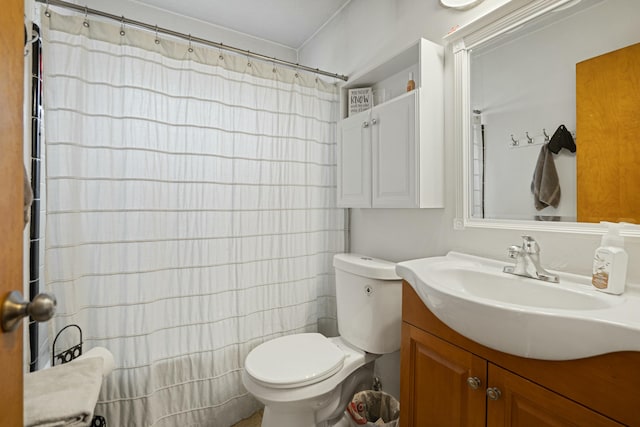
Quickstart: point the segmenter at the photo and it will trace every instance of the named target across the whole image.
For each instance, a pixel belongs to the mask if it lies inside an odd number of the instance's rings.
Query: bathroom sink
[[[483,345],[507,353],[524,357],[549,360],[570,360],[618,351],[640,351],[640,293],[635,286],[629,286],[622,296],[601,293],[590,285],[590,277],[558,272],[561,283],[551,283],[504,273],[501,269],[509,263],[453,252],[445,256],[412,260],[397,264],[396,273],[410,283],[427,307],[443,322],[457,332]]]
[[[540,308],[550,308],[572,310],[587,310],[607,308],[618,303],[620,298],[612,298],[602,294],[586,293],[574,288],[568,288],[545,282],[531,284],[530,280],[498,272],[484,271],[462,267],[445,266],[436,270],[442,281],[446,281],[451,287],[467,293],[473,297],[511,304]]]

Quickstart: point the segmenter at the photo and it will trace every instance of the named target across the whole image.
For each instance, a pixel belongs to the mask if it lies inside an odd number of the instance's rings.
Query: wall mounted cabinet
[[[337,176],[338,180],[338,207],[367,208],[443,208],[443,47],[422,39],[400,53],[370,67],[364,72],[355,76],[341,88],[342,119],[338,124]],[[348,89],[370,86],[373,90],[373,108],[347,117],[348,105]],[[410,72],[414,77],[417,89],[407,92],[406,88]]]
[[[403,285],[403,316],[401,350],[401,427],[456,426],[474,427],[529,426],[640,426],[640,417],[637,407],[640,395],[637,384],[640,380],[640,373],[637,367],[640,362],[640,352],[621,352],[583,359],[564,361],[547,361],[518,357],[487,348],[460,335],[441,322],[429,311],[406,281]]]

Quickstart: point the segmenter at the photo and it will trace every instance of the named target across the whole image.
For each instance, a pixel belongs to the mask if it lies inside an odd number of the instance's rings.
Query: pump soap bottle
[[[601,246],[595,252],[593,263],[593,271],[592,282],[593,286],[602,291],[613,294],[620,294],[624,292],[627,270],[628,256],[624,248],[624,239],[620,234],[620,230],[623,224],[604,222],[600,223],[608,225],[608,232],[602,237]]]

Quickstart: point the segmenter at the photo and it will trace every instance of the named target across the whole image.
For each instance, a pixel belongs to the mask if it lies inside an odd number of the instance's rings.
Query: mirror
[[[625,48],[640,43],[640,28],[637,24],[640,8],[638,0],[513,0],[444,38],[452,44],[455,62],[456,122],[456,147],[460,166],[458,188],[460,189],[457,226],[493,226],[535,229],[553,228],[570,231],[599,230],[595,223],[601,220],[640,223],[640,174],[619,176],[637,168],[617,163],[626,159],[640,159],[640,147],[635,148],[635,137],[640,131],[636,112],[625,121],[630,126],[620,126],[621,118],[615,114],[609,117],[605,113],[619,110],[617,103],[629,103],[637,107],[640,98],[637,74],[603,74],[606,68],[591,62],[619,49],[638,65],[639,45],[627,52]],[[599,205],[610,205],[627,178],[631,178],[628,192],[638,208],[628,208],[626,201],[615,213],[599,212]],[[621,96],[613,96],[609,89],[597,96],[598,83],[591,78],[602,73],[604,81],[631,81],[632,91],[625,87]],[[597,187],[600,195],[607,171],[615,171],[615,194],[605,193],[594,201],[590,188]],[[614,128],[614,133],[595,133],[592,123],[605,124]],[[629,146],[619,145],[623,138],[628,140]],[[570,149],[575,137],[576,153]],[[602,156],[616,153],[604,162]],[[630,129],[619,136],[619,128]],[[548,142],[559,151],[549,150]],[[600,109],[603,100],[610,102]]]

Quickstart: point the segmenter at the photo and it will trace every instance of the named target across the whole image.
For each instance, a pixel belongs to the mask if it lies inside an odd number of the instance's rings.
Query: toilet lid
[[[270,387],[279,388],[289,388],[305,386],[321,381],[333,375],[341,369],[346,355],[341,349],[319,333],[306,333],[285,336],[268,341],[258,346],[250,352],[245,361],[245,369],[252,378]]]

